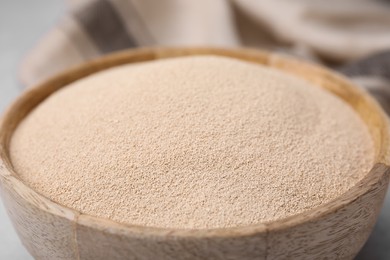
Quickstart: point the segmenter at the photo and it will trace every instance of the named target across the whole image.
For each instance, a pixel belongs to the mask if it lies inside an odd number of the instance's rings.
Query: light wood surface
[[[37,259],[195,259],[236,259],[240,260],[253,259],[353,259],[368,237],[379,213],[388,185],[390,172],[389,163],[389,129],[387,119],[383,112],[373,99],[341,76],[320,67],[312,65],[283,56],[247,49],[182,48],[154,48],[152,49],[139,49],[117,53],[70,70],[24,93],[10,108],[5,115],[0,125],[0,180],[2,196],[8,212],[23,243],[32,255]],[[204,54],[222,55],[267,65],[298,76],[337,95],[352,106],[365,122],[375,143],[376,155],[376,163],[366,177],[339,198],[322,206],[291,217],[270,223],[236,228],[201,230],[181,230],[153,228],[125,225],[83,214],[55,203],[37,193],[20,181],[9,160],[8,145],[13,132],[21,120],[37,105],[53,92],[74,81],[96,72],[117,65],[187,55],[201,55]]]

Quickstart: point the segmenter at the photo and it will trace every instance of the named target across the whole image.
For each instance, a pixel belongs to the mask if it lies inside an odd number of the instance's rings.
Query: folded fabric
[[[152,46],[211,46],[232,47],[247,46],[287,53],[335,68],[350,76],[360,85],[372,92],[390,113],[390,88],[390,5],[387,1],[361,0],[216,0],[211,1],[203,0],[192,1],[174,0],[68,0],[68,12],[58,24],[32,50],[22,62],[20,78],[25,86],[31,86],[65,69],[107,53],[128,48]]]

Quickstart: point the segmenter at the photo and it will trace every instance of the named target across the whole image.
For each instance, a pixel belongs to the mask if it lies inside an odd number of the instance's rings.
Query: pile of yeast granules
[[[347,104],[331,94],[302,80],[273,69],[233,59],[210,56],[193,56],[121,66],[101,72],[76,82],[53,94],[30,113],[17,129],[11,141],[10,150],[13,165],[23,181],[40,193],[59,203],[84,213],[128,224],[157,227],[191,229],[234,227],[273,221],[305,211],[334,199],[349,189],[366,175],[372,166],[374,156],[373,143],[364,123]]]

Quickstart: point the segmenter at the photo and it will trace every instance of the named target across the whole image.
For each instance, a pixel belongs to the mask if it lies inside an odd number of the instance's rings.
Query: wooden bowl
[[[385,115],[375,101],[367,94],[342,77],[325,69],[289,58],[269,53],[251,50],[233,50],[206,48],[155,48],[131,50],[113,54],[77,67],[59,75],[24,93],[7,111],[0,125],[0,180],[3,199],[11,219],[23,243],[32,255],[38,259],[156,259],[237,259],[241,260],[264,259],[353,259],[368,237],[378,216],[389,183],[389,126]],[[336,199],[322,206],[297,215],[269,223],[264,223],[243,227],[201,230],[189,230],[154,228],[121,224],[108,220],[86,215],[58,204],[39,194],[24,184],[13,169],[8,152],[9,143],[13,132],[22,119],[35,107],[53,92],[79,79],[96,72],[118,65],[181,56],[205,54],[228,56],[269,66],[305,79],[316,86],[324,88],[338,96],[353,107],[367,125],[375,144],[376,153],[375,164],[369,173],[352,188]]]

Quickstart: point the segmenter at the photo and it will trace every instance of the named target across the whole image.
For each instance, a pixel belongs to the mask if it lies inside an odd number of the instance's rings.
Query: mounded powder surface
[[[18,127],[12,139],[10,153],[15,169],[27,184],[54,201],[88,214],[130,224],[159,227],[204,229],[247,225],[276,220],[302,212],[332,200],[346,191],[365,176],[372,166],[374,156],[373,143],[363,122],[347,104],[331,94],[302,80],[273,69],[228,58],[208,56],[192,56],[123,66],[104,71],[78,81],[55,93],[37,107]]]

